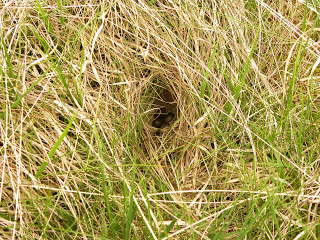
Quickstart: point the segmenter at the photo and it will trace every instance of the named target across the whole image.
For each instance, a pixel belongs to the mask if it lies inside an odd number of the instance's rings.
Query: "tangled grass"
[[[311,239],[320,239],[319,213],[320,83],[319,9],[315,1],[227,0],[101,0],[55,1],[51,0],[17,1],[0,2],[0,59],[1,63],[0,118],[0,238],[5,239]],[[160,107],[157,102],[174,108],[175,118],[168,127],[159,130],[151,124]],[[162,97],[164,92],[170,94],[170,102]]]

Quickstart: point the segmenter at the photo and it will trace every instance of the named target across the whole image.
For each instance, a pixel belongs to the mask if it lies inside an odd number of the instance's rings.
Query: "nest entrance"
[[[170,126],[177,118],[177,104],[175,98],[175,97],[171,91],[167,89],[160,87],[158,87],[155,97],[153,104],[153,108],[154,108],[158,109],[152,114],[151,118],[152,120],[151,125],[156,128],[160,128],[162,129]]]
[[[159,80],[157,77],[153,82],[150,88],[145,92],[147,97],[146,100],[147,109],[152,110],[147,112],[148,113],[145,119],[145,129],[150,138],[154,134],[158,135],[166,130],[172,129],[174,123],[178,118],[179,115],[178,110],[177,98],[174,91],[172,87],[168,86],[163,80]]]

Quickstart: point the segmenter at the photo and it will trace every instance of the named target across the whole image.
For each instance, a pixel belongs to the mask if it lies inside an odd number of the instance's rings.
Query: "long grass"
[[[315,1],[227,0],[114,0],[96,1],[37,0],[33,1],[1,1],[0,6],[0,132],[0,239],[315,239],[320,239],[319,213],[320,194],[320,67],[319,3]],[[174,120],[159,130],[153,122],[164,108],[174,113]]]

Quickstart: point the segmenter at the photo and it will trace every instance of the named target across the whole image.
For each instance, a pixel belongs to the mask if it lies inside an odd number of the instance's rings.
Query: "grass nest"
[[[90,0],[68,1],[25,1],[12,1],[0,5],[0,106],[0,239],[278,239],[320,239],[319,216],[319,135],[320,57],[318,7],[309,1],[195,1],[140,0],[98,1]]]

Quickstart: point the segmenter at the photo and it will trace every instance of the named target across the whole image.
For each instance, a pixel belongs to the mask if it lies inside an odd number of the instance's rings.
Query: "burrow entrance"
[[[178,118],[179,113],[178,110],[178,105],[177,100],[174,89],[169,85],[162,80],[158,81],[153,81],[152,86],[147,92],[150,98],[150,102],[147,107],[151,110],[148,115],[147,122],[149,133],[156,133],[157,136],[162,132],[171,129]]]
[[[158,87],[159,92],[156,93],[156,97],[153,103],[152,107],[156,109],[152,115],[151,118],[152,120],[151,125],[154,127],[159,129],[163,129],[171,126],[171,125],[177,118],[177,104],[175,100],[175,97],[171,91],[167,89],[160,87]]]

